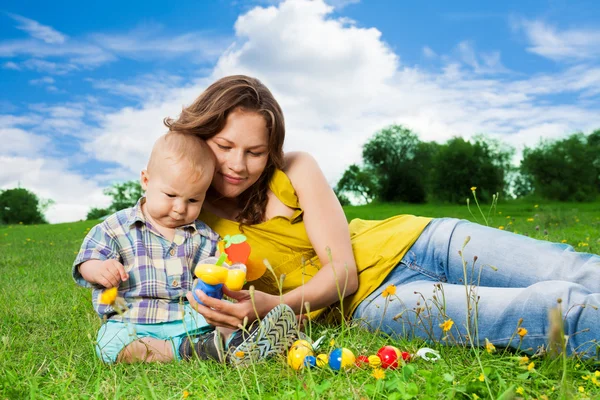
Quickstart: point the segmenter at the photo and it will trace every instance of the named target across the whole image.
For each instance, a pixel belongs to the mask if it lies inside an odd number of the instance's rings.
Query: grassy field
[[[435,346],[442,354],[442,360],[435,363],[417,360],[396,371],[387,370],[384,377],[376,376],[370,368],[353,370],[347,373],[336,373],[327,368],[297,372],[290,369],[282,358],[239,369],[208,362],[173,363],[164,365],[125,365],[105,366],[94,355],[93,344],[100,321],[92,310],[90,291],[75,285],[70,276],[71,264],[85,234],[95,223],[87,221],[67,224],[32,226],[17,225],[0,227],[0,398],[151,398],[168,399],[195,398],[219,399],[258,398],[264,399],[345,398],[501,398],[600,398],[600,373],[595,372],[596,365],[573,359],[533,359],[523,362],[519,355],[498,349],[491,354],[482,349]],[[591,204],[508,203],[500,205],[489,213],[485,212],[489,225],[539,238],[571,243],[578,251],[600,253],[600,206]],[[327,334],[326,349],[333,338],[336,346],[348,347],[358,354],[373,355],[381,345],[392,344],[412,353],[424,344],[416,342],[400,342],[369,334],[351,326],[337,327],[313,324],[310,331],[312,338]],[[380,219],[402,213],[440,217],[447,216],[475,220],[465,206],[443,205],[372,205],[346,208],[348,218]],[[481,215],[473,210],[479,222],[483,222]]]

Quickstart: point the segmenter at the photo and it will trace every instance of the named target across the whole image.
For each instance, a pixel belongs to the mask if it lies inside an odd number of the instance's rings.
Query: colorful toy
[[[420,357],[426,361],[436,361],[440,359],[441,357],[439,353],[439,352],[429,348],[422,348],[417,351],[415,355],[419,357]]]
[[[201,304],[203,304],[197,296],[195,292],[199,289],[209,296],[220,300],[223,296],[222,288],[224,284],[228,289],[236,291],[242,289],[246,279],[246,268],[245,263],[249,254],[250,247],[245,241],[246,237],[243,235],[235,235],[236,240],[235,244],[243,247],[242,251],[232,251],[234,263],[230,265],[225,262],[226,259],[231,259],[226,250],[221,254],[219,258],[211,257],[200,261],[196,267],[194,273],[198,279],[192,291],[195,300]]]
[[[239,263],[246,265],[248,259],[251,252],[250,245],[247,243],[245,235],[238,234],[233,236],[227,235],[223,238],[224,246],[224,251],[232,264]]]
[[[313,368],[317,366],[317,359],[312,355],[307,355],[304,360],[304,365],[310,368]]]
[[[353,352],[346,348],[336,348],[330,353],[329,358],[329,364],[330,368],[336,371],[342,370],[346,370],[350,368],[355,364],[356,358]]]
[[[318,355],[316,361],[318,367],[323,367],[328,364],[329,360],[329,356],[326,354],[322,353]]]
[[[294,370],[298,370],[305,366],[307,361],[305,360],[309,357],[311,357],[315,360],[313,365],[310,360],[308,362],[310,366],[316,365],[316,360],[314,356],[313,346],[309,342],[305,340],[296,340],[292,345],[288,353],[287,361],[289,366]]]
[[[398,368],[399,364],[399,360],[403,360],[402,354],[399,349],[393,346],[387,345],[380,348],[377,354],[381,361],[381,367],[385,369],[394,369]]]
[[[369,356],[368,357],[368,362],[369,366],[373,368],[377,368],[381,366],[382,362],[378,355],[371,355]]]
[[[361,368],[365,366],[365,365],[369,365],[369,359],[367,356],[363,355],[359,355],[356,359],[356,361],[355,363],[357,367]]]
[[[372,368],[382,368],[391,370],[398,369],[406,363],[418,357],[428,361],[436,361],[440,358],[440,354],[436,351],[429,348],[421,348],[414,355],[406,351],[400,351],[397,347],[389,345],[384,346],[379,349],[376,355],[362,355],[356,356],[352,351],[347,348],[334,348],[329,355],[320,352],[315,358],[315,352],[325,338],[324,335],[314,342],[310,344],[310,339],[306,340],[298,340],[293,343],[288,353],[287,361],[289,366],[295,370],[299,370],[303,368],[323,367],[327,364],[333,371],[348,370],[355,366],[361,368],[368,366]]]

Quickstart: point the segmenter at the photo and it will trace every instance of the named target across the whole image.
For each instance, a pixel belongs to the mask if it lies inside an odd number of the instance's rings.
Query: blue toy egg
[[[342,358],[342,348],[336,348],[330,353],[329,360],[328,362],[331,369],[337,371],[341,370]]]
[[[305,357],[304,361],[304,365],[309,367],[312,368],[316,367],[317,363],[316,357],[311,355],[309,355]]]

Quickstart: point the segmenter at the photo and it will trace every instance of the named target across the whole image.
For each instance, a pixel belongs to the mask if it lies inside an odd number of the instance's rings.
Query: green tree
[[[341,194],[349,192],[359,196],[368,204],[375,198],[377,191],[377,181],[373,172],[360,167],[356,164],[352,164],[347,168],[342,177],[338,182],[335,189],[336,193],[341,193]]]
[[[505,174],[510,168],[510,160],[514,152],[512,148],[506,146],[499,142],[480,135],[473,138],[473,143],[460,137],[453,138],[440,148],[435,161],[433,189],[437,199],[453,202],[464,202],[470,194],[470,188],[474,185],[477,189],[478,198],[489,201],[494,193],[505,193]]]
[[[423,178],[425,171],[424,165],[419,160],[423,147],[417,135],[408,129],[398,125],[392,125],[379,131],[364,145],[362,154],[367,170],[374,171],[377,179],[377,198],[383,201],[405,201],[415,203],[424,202],[426,197],[425,182]]]
[[[552,200],[567,201],[571,200],[580,201],[588,201],[593,200],[597,197],[600,187],[600,132],[596,131],[587,137],[581,133],[573,134],[564,139],[555,141],[541,141],[537,147],[524,149],[521,164],[522,174],[530,175],[535,193],[544,198]]]
[[[96,208],[92,208],[88,213],[86,219],[89,220],[96,220],[106,216],[112,212],[108,209]]]
[[[38,224],[47,223],[44,217],[44,211],[54,202],[50,200],[41,200],[32,192],[23,188],[14,188],[0,192],[0,223],[7,224],[14,224],[18,223],[29,224]]]
[[[112,202],[108,210],[111,212],[115,212],[135,205],[139,199],[143,195],[143,191],[140,182],[137,180],[128,181],[114,184],[110,187],[104,190],[104,193],[112,198]]]

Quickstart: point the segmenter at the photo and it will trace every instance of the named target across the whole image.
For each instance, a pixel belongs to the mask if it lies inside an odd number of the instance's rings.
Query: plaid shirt
[[[145,324],[182,320],[185,294],[192,289],[193,276],[192,271],[201,259],[214,255],[219,236],[203,222],[199,221],[177,228],[172,243],[158,233],[144,217],[141,206],[146,199],[142,197],[134,207],[122,210],[108,217],[105,221],[91,229],[86,237],[74,262],[72,275],[78,285],[93,288],[92,298],[94,309],[101,318],[105,316],[114,320]],[[79,271],[79,264],[89,260],[106,260],[115,259],[122,263],[129,276],[128,280],[119,284],[118,296],[123,298],[128,308],[121,317],[111,306],[98,303],[99,297],[104,288],[100,285],[94,285],[84,280]]]

